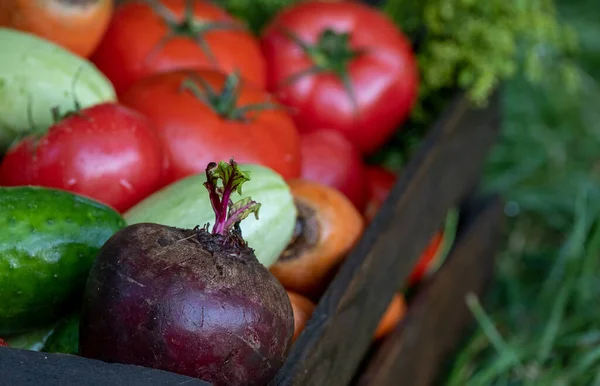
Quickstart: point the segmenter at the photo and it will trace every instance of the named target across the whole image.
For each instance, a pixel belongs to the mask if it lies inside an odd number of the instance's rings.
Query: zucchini
[[[112,83],[90,62],[51,42],[29,33],[0,27],[0,154],[4,153],[11,143],[24,135],[35,132],[45,132],[54,122],[51,110],[57,106],[62,113],[76,109],[76,99],[81,108],[109,101],[116,101],[116,94]]]

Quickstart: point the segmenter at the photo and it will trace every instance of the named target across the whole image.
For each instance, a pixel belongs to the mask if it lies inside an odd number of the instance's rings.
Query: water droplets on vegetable
[[[77,179],[75,178],[71,178],[66,182],[68,183],[66,183],[68,187],[72,187],[77,184]]]
[[[120,185],[130,192],[134,191],[133,190],[133,187],[130,182],[125,179],[120,179],[119,182]]]
[[[37,205],[33,202],[28,202],[27,204],[27,208],[31,210],[35,210],[37,209]]]

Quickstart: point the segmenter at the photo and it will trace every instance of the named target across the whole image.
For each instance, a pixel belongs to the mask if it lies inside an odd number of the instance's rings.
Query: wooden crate
[[[500,122],[499,96],[495,95],[486,109],[472,109],[462,94],[458,95],[426,137],[420,149],[404,170],[388,198],[358,244],[345,261],[320,301],[311,319],[293,347],[285,364],[271,384],[304,386],[389,385],[425,386],[433,383],[473,320],[465,305],[465,297],[468,292],[482,294],[492,275],[493,255],[502,222],[502,202],[496,197],[476,197],[477,187],[485,159],[497,136]],[[168,372],[129,365],[111,364],[75,356],[2,348],[0,352],[0,386],[108,386],[209,385],[205,382]],[[378,323],[394,294],[406,280],[419,255],[438,228],[449,209],[457,205],[462,208],[457,237],[447,260],[439,271],[415,297],[403,322],[376,350],[372,350],[372,337]]]
[[[271,384],[275,386],[369,386],[431,386],[443,372],[445,367],[473,321],[464,301],[469,291],[482,296],[492,276],[495,249],[502,224],[502,206],[499,197],[477,197],[477,187],[485,159],[498,134],[500,123],[500,100],[497,92],[486,109],[473,109],[462,94],[457,95],[424,140],[419,150],[404,170],[388,198],[358,244],[345,261],[320,301],[311,319],[291,350],[288,359]],[[0,353],[0,386],[109,386],[210,385],[199,380],[164,371],[129,365],[111,364],[70,355],[1,348]],[[448,258],[440,270],[417,294],[411,302],[405,319],[392,334],[376,347],[372,346],[372,336],[393,295],[402,287],[418,258],[450,209],[460,206],[460,220],[457,236]],[[375,6],[381,0],[362,0]]]

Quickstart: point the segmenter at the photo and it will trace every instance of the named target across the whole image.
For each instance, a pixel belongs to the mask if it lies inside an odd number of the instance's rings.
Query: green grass
[[[600,24],[597,20],[597,6],[593,0],[563,1],[560,5],[561,14],[577,31],[582,47],[576,59],[579,75],[583,81],[581,91],[570,95],[551,70],[541,86],[533,87],[519,76],[508,84],[504,93],[505,120],[501,140],[490,158],[486,174],[487,187],[503,193],[508,202],[506,211],[510,218],[504,246],[498,257],[496,283],[488,298],[480,300],[471,295],[466,300],[480,326],[456,359],[446,384],[450,386],[528,385],[600,385]]]

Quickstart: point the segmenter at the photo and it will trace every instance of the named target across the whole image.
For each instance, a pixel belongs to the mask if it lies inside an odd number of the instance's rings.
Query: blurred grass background
[[[570,94],[553,71],[546,72],[541,84],[533,86],[519,75],[507,83],[503,94],[504,120],[501,139],[490,158],[486,173],[486,187],[504,193],[509,224],[504,248],[498,256],[496,283],[487,299],[466,298],[480,325],[455,361],[446,384],[452,386],[525,385],[600,385],[600,78],[600,3],[596,0],[562,0],[557,3],[560,15],[579,35],[580,50],[575,59],[577,73],[583,82],[580,90]]]

